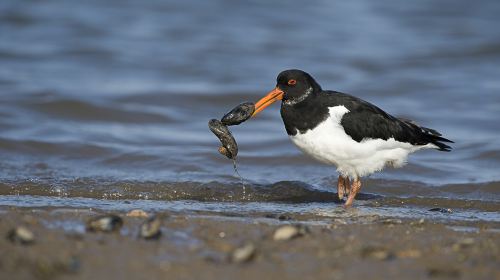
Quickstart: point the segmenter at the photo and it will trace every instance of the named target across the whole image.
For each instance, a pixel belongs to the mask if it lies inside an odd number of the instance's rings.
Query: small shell
[[[102,215],[92,218],[87,221],[86,226],[87,231],[95,232],[99,231],[104,232],[110,232],[115,231],[121,228],[123,224],[123,219],[120,217],[116,215],[111,214],[109,215]]]
[[[134,209],[130,211],[126,214],[126,216],[131,217],[148,217],[148,213],[145,211],[141,209]]]
[[[255,256],[256,252],[256,247],[252,244],[250,243],[245,245],[234,250],[231,255],[231,261],[237,263],[243,263],[251,261]]]
[[[222,154],[231,159],[236,158],[238,152],[238,148],[235,140],[228,128],[217,119],[211,119],[208,124],[209,128],[219,139],[222,145],[227,151],[222,152],[219,148],[219,152],[224,153]]]
[[[152,216],[144,222],[141,226],[139,234],[140,237],[146,239],[155,239],[161,236],[161,226],[162,222],[160,218],[157,216]]]
[[[386,260],[392,258],[393,258],[393,254],[385,248],[383,247],[377,247],[367,246],[369,247],[364,247],[361,252],[361,256],[364,258],[369,258],[377,260]]]
[[[450,214],[448,213],[453,213],[452,209],[448,208],[442,208],[436,207],[438,208],[433,208],[428,210],[428,211],[437,212],[446,213]]]
[[[307,232],[307,228],[303,227],[288,225],[279,228],[274,232],[273,239],[276,241],[289,240],[303,235]]]
[[[15,243],[19,243],[25,245],[33,243],[35,238],[34,234],[28,229],[23,226],[19,226],[13,229],[12,229],[7,233],[7,237],[11,242]]]
[[[416,249],[407,249],[405,250],[404,250],[397,252],[396,256],[399,258],[420,258],[422,255],[421,251]]]
[[[222,117],[221,122],[226,125],[238,125],[247,120],[251,117],[255,110],[255,104],[251,102],[246,102],[240,104],[234,108],[229,112]]]

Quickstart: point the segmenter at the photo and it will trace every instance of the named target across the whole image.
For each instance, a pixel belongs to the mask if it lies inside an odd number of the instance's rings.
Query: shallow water
[[[375,202],[404,213],[399,201],[411,203],[417,217],[418,209],[437,206],[466,209],[475,217],[498,221],[500,206],[500,122],[500,59],[499,2],[491,0],[478,5],[464,1],[422,1],[401,5],[393,1],[338,3],[315,1],[308,6],[298,1],[288,1],[286,5],[257,0],[250,3],[182,1],[85,1],[70,3],[63,1],[6,1],[0,3],[0,190],[0,205],[51,205],[52,199],[85,198],[85,207],[102,207],[101,199],[142,201],[148,199],[162,207],[164,201],[189,201],[190,208],[226,211],[230,204],[256,210],[267,206],[285,210],[298,204],[300,211],[313,212],[318,208],[336,208],[333,184],[337,181],[335,170],[306,158],[288,140],[275,104],[259,117],[232,129],[240,148],[238,166],[249,192],[243,198],[241,185],[232,168],[232,163],[217,153],[218,140],[207,129],[209,118],[219,117],[241,101],[255,101],[274,86],[276,76],[282,69],[299,68],[312,73],[324,88],[348,92],[373,102],[394,115],[407,117],[441,132],[446,137],[455,141],[452,152],[425,151],[412,156],[407,167],[373,175],[367,181],[359,204],[369,209]],[[10,195],[22,195],[16,203]]]

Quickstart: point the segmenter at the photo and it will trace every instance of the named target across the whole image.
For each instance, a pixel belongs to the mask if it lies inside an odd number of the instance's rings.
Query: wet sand
[[[438,219],[403,219],[374,216],[346,218],[317,219],[313,216],[296,214],[270,215],[225,216],[211,212],[166,212],[156,213],[162,217],[162,234],[158,240],[143,240],[138,237],[139,226],[147,218],[126,216],[126,212],[114,212],[124,218],[124,225],[118,233],[93,233],[85,231],[85,221],[91,217],[103,213],[87,209],[63,208],[30,208],[2,207],[0,223],[0,279],[7,279],[172,279],[393,279],[499,279],[500,247],[500,226],[497,222],[471,221],[446,221]],[[300,225],[306,230],[304,235],[286,241],[274,241],[273,236],[276,229],[287,224]],[[9,230],[22,224],[36,235],[33,244],[22,244],[10,241],[6,236]],[[256,251],[243,261],[233,261],[232,256],[234,250],[251,243]]]

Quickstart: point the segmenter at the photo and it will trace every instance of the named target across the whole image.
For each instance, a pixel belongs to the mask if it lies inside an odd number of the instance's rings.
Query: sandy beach
[[[85,231],[85,221],[101,212],[84,209],[52,208],[15,208],[1,207],[0,233],[5,237],[12,228],[23,225],[34,234],[34,241],[27,245],[4,238],[0,238],[0,278],[5,279],[183,279],[455,279],[499,279],[500,247],[499,223],[472,222],[450,223],[438,220],[416,220],[380,217],[375,215],[361,218],[337,219],[315,221],[314,217],[306,217],[298,215],[259,216],[247,217],[215,215],[211,213],[190,213],[168,212],[156,213],[162,217],[162,234],[157,240],[145,240],[138,237],[139,226],[147,218],[141,217],[129,217],[124,213],[115,213],[124,218],[124,224],[118,233],[94,233]],[[300,235],[289,240],[274,240],[274,231],[285,225],[298,225],[302,230]],[[234,259],[235,250],[246,246],[252,249],[240,259]]]

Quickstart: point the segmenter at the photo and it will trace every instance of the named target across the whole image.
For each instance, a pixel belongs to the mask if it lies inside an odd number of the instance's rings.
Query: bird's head
[[[283,104],[292,106],[303,101],[313,94],[321,91],[320,85],[307,73],[303,71],[295,69],[290,70],[286,70],[280,73],[277,78],[277,83],[275,88],[255,104],[255,111],[252,116],[254,116],[268,106],[278,100],[282,100]]]

